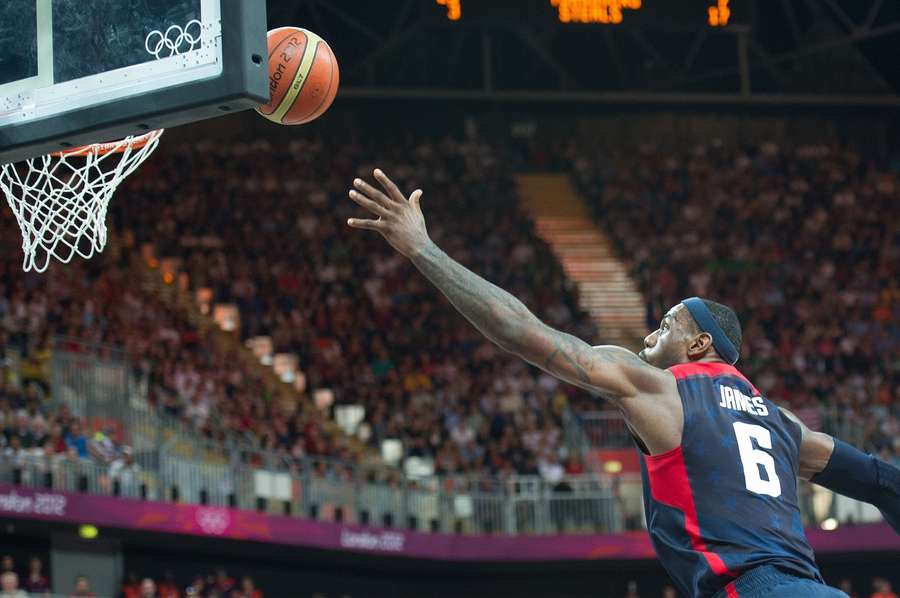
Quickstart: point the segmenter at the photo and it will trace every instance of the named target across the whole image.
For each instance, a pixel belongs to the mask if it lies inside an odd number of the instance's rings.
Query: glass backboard
[[[0,5],[0,164],[81,144],[104,141],[255,106],[268,100],[265,0],[1,0]]]

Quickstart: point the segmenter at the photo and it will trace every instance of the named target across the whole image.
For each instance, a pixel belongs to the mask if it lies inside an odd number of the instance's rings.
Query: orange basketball
[[[339,84],[339,67],[331,48],[322,38],[310,31],[295,27],[281,27],[268,32],[270,102],[255,109],[266,118],[279,124],[296,125],[310,122],[325,112],[334,100]]]

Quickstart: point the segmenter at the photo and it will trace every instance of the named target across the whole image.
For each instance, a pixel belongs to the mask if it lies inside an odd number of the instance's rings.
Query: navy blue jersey
[[[651,539],[663,566],[685,596],[706,597],[725,587],[732,589],[730,582],[742,573],[760,565],[774,565],[803,577],[822,581],[803,530],[797,496],[801,429],[768,400],[733,366],[720,363],[699,363],[674,366],[669,370],[675,375],[684,413],[682,445],[662,455],[641,455],[645,512]]]

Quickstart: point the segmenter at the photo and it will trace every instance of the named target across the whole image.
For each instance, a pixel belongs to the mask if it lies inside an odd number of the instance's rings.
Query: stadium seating
[[[897,275],[898,247],[895,223],[900,215],[900,174],[847,148],[826,145],[781,147],[771,143],[750,147],[726,147],[717,142],[691,148],[663,148],[649,143],[613,153],[582,141],[572,176],[591,205],[599,225],[611,235],[647,297],[650,330],[669,307],[688,295],[706,296],[735,307],[743,321],[744,335],[741,368],[770,397],[796,409],[822,405],[828,421],[819,423],[889,460],[900,458],[900,374],[892,357],[900,346],[900,288]]]
[[[452,255],[520,297],[548,322],[588,339],[597,333],[575,303],[572,286],[518,207],[503,148],[448,140],[374,148],[351,144],[335,148],[319,141],[294,142],[295,164],[275,161],[270,143],[167,148],[146,165],[146,172],[125,187],[111,215],[124,240],[97,260],[54,267],[41,279],[18,272],[15,225],[4,212],[0,341],[23,359],[24,392],[4,383],[0,406],[8,445],[20,414],[35,431],[21,438],[70,433],[66,422],[43,415],[38,397],[50,387],[46,370],[53,334],[123,345],[134,365],[150,379],[150,399],[212,438],[239,431],[259,438],[259,445],[289,454],[346,456],[322,420],[283,412],[253,370],[208,347],[194,325],[173,312],[142,285],[132,285],[135,259],[148,243],[160,259],[175,259],[193,291],[210,290],[209,303],[237,305],[241,338],[269,337],[275,353],[295,354],[305,382],[303,400],[313,403],[316,390],[326,389],[334,399],[333,414],[346,404],[364,407],[364,422],[355,429],[374,449],[399,439],[399,457],[423,457],[439,473],[480,472],[556,473],[564,461],[562,421],[568,406],[595,408],[597,403],[493,348],[379,237],[346,229],[343,221],[357,209],[346,197],[348,182],[371,171],[373,156],[406,187],[427,189],[423,203],[432,236]],[[668,151],[646,145],[609,169],[610,159],[598,150],[575,162],[574,179],[627,260],[647,296],[651,326],[663,308],[690,294],[708,295],[735,306],[745,320],[744,369],[766,393],[797,408],[825,403],[847,431],[861,430],[866,448],[897,459],[897,373],[879,356],[897,348],[898,289],[893,279],[896,251],[886,224],[896,213],[897,174],[872,165],[847,149],[816,147],[783,150],[770,145],[756,148],[707,147]],[[89,436],[108,428],[97,421],[84,423]],[[728,228],[726,237],[703,234]],[[780,257],[794,255],[789,268]]]
[[[274,146],[264,141],[227,147],[174,148],[162,150],[128,189],[132,201],[118,203],[123,227],[133,231],[138,244],[151,243],[160,259],[176,257],[193,290],[212,290],[212,303],[237,305],[243,339],[270,337],[274,354],[296,354],[308,391],[328,389],[337,405],[361,405],[365,410],[364,429],[373,448],[390,439],[401,440],[403,457],[432,459],[437,472],[510,471],[538,473],[538,462],[560,465],[561,417],[566,401],[557,384],[491,346],[380,238],[349,229],[344,222],[357,208],[346,196],[352,178],[370,173],[375,160],[407,187],[418,185],[428,190],[424,203],[432,236],[454,256],[523,298],[535,311],[557,325],[587,337],[597,336],[586,317],[579,311],[561,269],[518,208],[512,181],[496,150],[480,144],[443,140],[369,148],[360,145],[332,146],[316,141],[296,141],[288,148],[297,161],[277,161]],[[275,419],[255,430],[268,445],[297,454],[317,452],[315,437],[298,446],[299,433]],[[233,401],[221,405],[226,412],[241,407]],[[166,206],[157,212],[144,208],[157,203]]]
[[[169,414],[188,421],[209,437],[220,437],[227,431],[254,434],[261,445],[291,455],[342,455],[319,423],[285,413],[267,398],[266,386],[249,371],[208,347],[194,325],[170,310],[143,285],[131,285],[133,259],[151,243],[153,254],[186,274],[192,291],[212,291],[211,305],[237,305],[242,339],[270,337],[275,353],[296,354],[306,385],[303,401],[313,402],[317,390],[327,389],[337,407],[355,405],[364,407],[363,437],[377,450],[388,440],[399,440],[400,457],[416,457],[439,473],[507,471],[558,476],[564,461],[562,420],[570,400],[584,402],[588,398],[504,354],[484,339],[379,238],[346,228],[344,221],[356,208],[345,196],[352,177],[370,172],[369,156],[385,156],[379,164],[407,185],[418,184],[429,190],[425,202],[431,234],[448,252],[519,296],[550,323],[590,339],[597,334],[574,300],[574,289],[518,207],[511,179],[496,151],[483,145],[445,140],[376,150],[352,145],[342,149],[310,141],[291,148],[299,163],[275,161],[272,147],[264,142],[220,148],[165,148],[122,191],[111,215],[123,239],[116,250],[92,262],[55,266],[46,276],[49,288],[70,288],[68,295],[95,298],[67,302],[62,327],[52,317],[39,339],[58,333],[124,346],[134,364],[150,376],[150,397]],[[7,257],[7,288],[25,284],[13,260]],[[22,303],[57,301],[45,297],[40,284]],[[580,465],[570,461],[569,470],[580,471]],[[29,334],[28,347],[38,342]]]

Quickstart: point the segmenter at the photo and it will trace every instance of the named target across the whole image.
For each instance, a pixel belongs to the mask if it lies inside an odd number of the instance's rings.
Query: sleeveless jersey
[[[675,376],[684,414],[682,445],[666,453],[652,456],[641,453],[645,515],[652,542],[664,567],[685,597],[710,597],[725,586],[729,597],[737,595],[730,582],[744,572],[761,565],[773,565],[802,577],[823,581],[803,529],[797,496],[801,428],[768,400],[733,366],[721,363],[680,364],[669,369]]]

